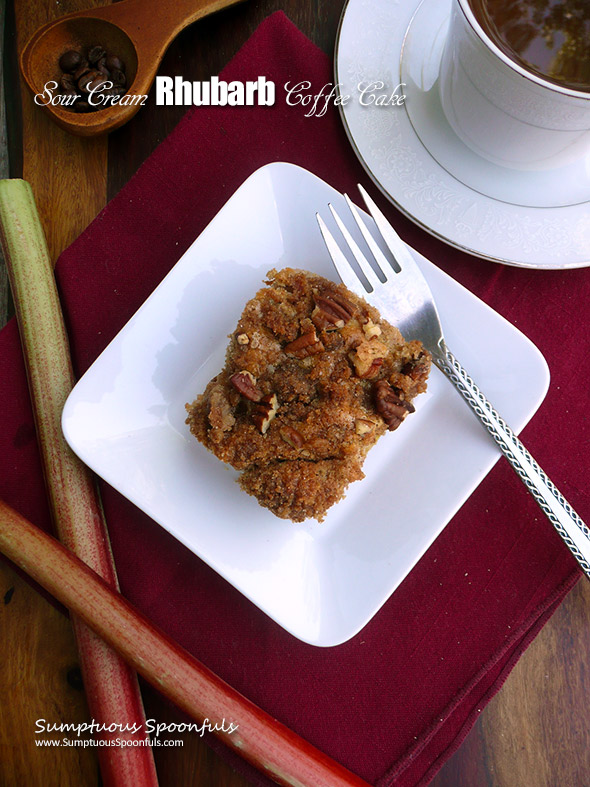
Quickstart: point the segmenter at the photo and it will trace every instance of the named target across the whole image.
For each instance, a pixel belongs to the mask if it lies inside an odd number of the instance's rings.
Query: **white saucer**
[[[396,206],[427,231],[457,248],[491,260],[524,267],[552,269],[590,266],[590,161],[556,171],[520,172],[487,162],[465,146],[450,129],[440,106],[436,82],[451,0],[348,0],[341,20],[336,50],[336,79],[341,94],[352,97],[341,109],[346,131],[362,164],[380,189]],[[384,93],[404,82],[405,106],[362,106],[359,99],[358,83],[385,82]]]

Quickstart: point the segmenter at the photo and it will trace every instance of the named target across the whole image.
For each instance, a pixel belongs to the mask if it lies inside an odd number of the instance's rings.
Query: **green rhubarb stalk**
[[[60,540],[114,588],[118,588],[116,574],[100,500],[92,475],[68,447],[62,434],[60,422],[62,409],[74,382],[69,346],[51,262],[30,185],[22,180],[2,180],[0,184],[0,234],[21,338],[39,445],[53,520]],[[100,723],[144,724],[145,716],[136,676],[124,661],[75,617],[73,623],[91,718]],[[102,776],[105,785],[157,785],[157,778],[151,748],[138,746],[104,746],[98,749]]]
[[[0,550],[90,627],[154,686],[201,725],[207,720],[218,727],[213,734],[277,783],[286,787],[368,787],[367,783],[327,756],[255,705],[227,684],[160,630],[73,554],[0,500]]]

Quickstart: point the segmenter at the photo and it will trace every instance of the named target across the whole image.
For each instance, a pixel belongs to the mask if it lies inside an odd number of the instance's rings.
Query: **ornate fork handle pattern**
[[[509,427],[499,415],[446,345],[442,339],[433,354],[433,360],[437,366],[455,386],[492,437],[506,458],[565,542],[586,575],[590,580],[590,530]]]

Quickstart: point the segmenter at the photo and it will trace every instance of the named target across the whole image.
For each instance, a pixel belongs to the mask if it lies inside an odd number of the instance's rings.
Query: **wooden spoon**
[[[98,44],[109,53],[120,58],[126,65],[128,95],[139,96],[148,93],[166,49],[180,31],[200,18],[241,1],[240,0],[123,0],[111,5],[66,15],[41,27],[31,38],[21,55],[21,70],[28,86],[34,94],[43,94],[47,83],[53,80],[59,82],[61,71],[58,64],[60,56],[69,49],[85,50]],[[82,136],[90,136],[112,131],[127,122],[140,108],[137,101],[124,106],[117,105],[84,114],[56,105],[46,104],[42,105],[56,123],[69,132]],[[46,94],[38,103],[48,99]]]

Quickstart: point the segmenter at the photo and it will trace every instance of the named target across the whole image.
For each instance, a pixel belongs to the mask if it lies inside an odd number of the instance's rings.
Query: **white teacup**
[[[447,120],[458,137],[477,154],[498,165],[524,170],[540,170],[561,167],[590,153],[590,93],[572,90],[544,80],[509,58],[487,35],[476,18],[467,0],[453,0],[449,30],[443,54],[439,81],[441,102]]]

